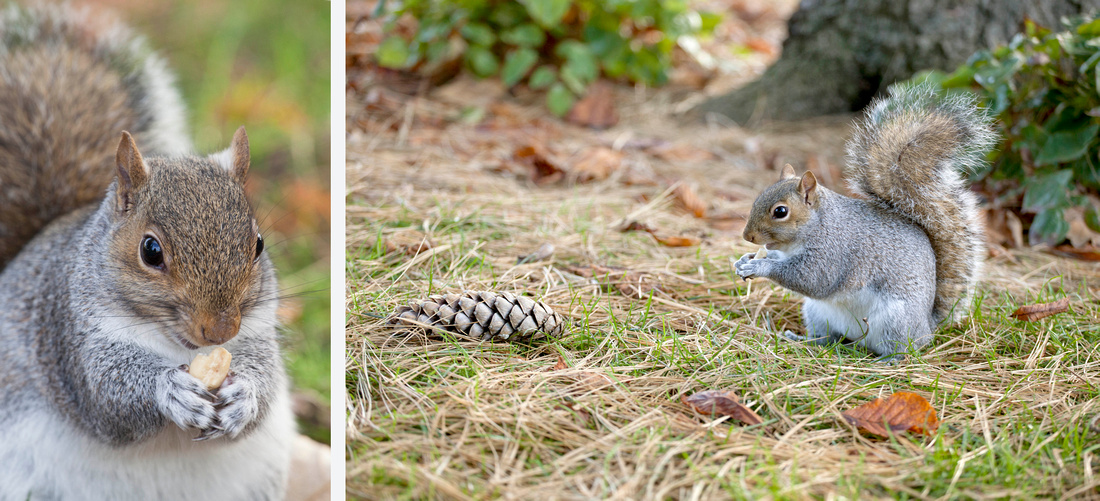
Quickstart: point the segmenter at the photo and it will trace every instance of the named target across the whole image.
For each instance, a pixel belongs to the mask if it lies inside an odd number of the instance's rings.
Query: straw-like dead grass
[[[667,123],[667,103],[624,106],[622,125],[601,134],[562,125],[529,108],[497,106],[478,127],[449,119],[433,127],[425,117],[447,116],[448,108],[429,99],[409,99],[396,108],[359,115],[348,142],[347,493],[361,498],[534,499],[708,499],[733,497],[1100,498],[1100,273],[1096,266],[1032,251],[1013,251],[992,258],[973,314],[964,324],[940,331],[932,347],[895,366],[877,363],[869,353],[844,347],[821,348],[778,340],[775,331],[800,328],[798,298],[764,281],[745,283],[732,274],[731,259],[751,250],[740,238],[737,215],[747,214],[753,195],[777,174],[759,169],[789,156],[796,165],[835,172],[847,127],[832,125],[756,135],[726,127]],[[464,339],[401,334],[382,319],[405,301],[462,289],[509,291],[543,300],[571,321],[565,338],[533,346],[470,342]],[[625,166],[604,181],[537,186],[509,169],[513,149],[528,143],[550,145],[565,158],[592,145],[620,145]],[[847,425],[839,414],[873,398],[905,390],[925,395],[944,422],[932,438],[906,434],[884,440],[862,435]],[[707,389],[734,389],[766,422],[755,428],[691,413],[679,397]],[[1021,323],[1007,317],[1018,305],[1070,297],[1070,312],[1033,323]],[[674,203],[670,188],[677,179],[693,184],[709,206],[712,219],[697,219]],[[681,161],[657,157],[629,142],[651,137],[710,154]],[[702,237],[701,246],[664,248],[646,233],[618,231],[632,219],[664,233]],[[578,269],[591,265],[617,267],[640,285],[635,290],[616,287],[612,276],[585,277]],[[545,243],[556,248],[549,260],[516,264]],[[351,99],[348,110],[363,109],[364,103]],[[569,368],[552,370],[560,356]]]

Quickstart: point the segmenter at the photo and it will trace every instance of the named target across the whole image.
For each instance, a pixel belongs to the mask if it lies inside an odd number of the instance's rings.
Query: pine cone
[[[545,304],[523,296],[517,296],[509,292],[465,291],[461,293],[433,295],[424,300],[411,303],[407,306],[398,307],[388,322],[394,325],[430,326],[482,340],[510,340],[535,339],[543,337],[560,337],[564,328],[564,319]]]

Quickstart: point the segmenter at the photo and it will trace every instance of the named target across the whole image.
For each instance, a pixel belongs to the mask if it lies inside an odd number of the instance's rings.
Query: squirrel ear
[[[795,170],[792,165],[788,163],[783,168],[781,172],[781,176],[780,181],[790,179],[796,177]]]
[[[223,167],[235,179],[239,182],[243,183],[250,165],[250,153],[247,135],[243,126],[240,126],[234,134],[230,147],[228,149],[210,155],[210,158]]]
[[[801,178],[799,186],[799,192],[806,204],[811,206],[815,205],[818,199],[817,184],[816,178],[812,172],[808,171]]]
[[[129,211],[133,204],[133,193],[138,189],[143,186],[148,178],[148,170],[132,136],[124,130],[116,154],[116,163],[118,170],[118,183],[116,192],[118,208],[121,212]]]

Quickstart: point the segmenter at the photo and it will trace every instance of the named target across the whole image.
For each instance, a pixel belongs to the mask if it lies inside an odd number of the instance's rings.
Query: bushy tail
[[[848,179],[852,191],[887,209],[909,218],[924,229],[930,239],[936,259],[936,295],[932,315],[935,322],[956,321],[966,315],[985,253],[984,225],[977,207],[977,198],[969,189],[964,173],[983,165],[986,154],[995,143],[996,136],[991,127],[991,119],[969,94],[940,95],[929,85],[897,85],[890,89],[890,98],[874,101],[848,146]]]
[[[183,104],[164,61],[151,52],[140,37],[109,16],[77,5],[44,3],[26,6],[10,3],[0,9],[0,269],[49,221],[102,197],[115,175],[115,152],[123,130],[131,132],[147,154],[177,155],[191,150],[184,120]]]

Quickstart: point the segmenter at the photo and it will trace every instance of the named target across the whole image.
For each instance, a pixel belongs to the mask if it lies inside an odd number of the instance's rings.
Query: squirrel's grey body
[[[8,8],[0,22],[0,243],[0,338],[0,501],[32,499],[282,499],[295,429],[276,329],[278,286],[242,185],[249,166],[248,141],[242,127],[228,150],[208,156],[183,155],[190,143],[182,129],[182,107],[164,65],[118,25],[87,22],[89,13],[57,6]],[[198,353],[208,351],[219,344],[233,355],[228,379],[210,391],[183,369]],[[38,224],[29,244],[20,230]],[[136,145],[156,154],[143,157]]]
[[[766,258],[755,258],[755,253],[744,256],[736,264],[736,272],[744,278],[762,277],[806,296],[803,313],[807,336],[787,335],[793,339],[827,343],[847,339],[887,358],[928,344],[939,324],[965,316],[985,252],[982,225],[975,195],[970,192],[961,173],[980,164],[993,141],[988,119],[969,97],[940,97],[925,86],[893,88],[891,98],[875,102],[849,147],[849,185],[865,199],[851,199],[820,186],[811,172],[799,178],[788,164],[779,182],[766,189],[755,202],[745,232],[745,239],[768,246]]]
[[[251,378],[247,383],[259,396],[255,429],[237,439],[219,438],[195,443],[195,431],[182,429],[165,417],[165,410],[190,420],[210,409],[195,407],[199,392],[179,366],[190,362],[195,352],[169,340],[156,323],[126,315],[126,305],[114,303],[99,293],[111,280],[103,275],[111,273],[96,256],[110,231],[108,217],[88,209],[60,219],[37,237],[0,277],[0,438],[0,500],[56,500],[282,499],[289,462],[289,441],[294,428],[280,356],[274,334],[274,303],[269,301],[243,320],[239,335],[222,346],[234,354],[234,370]],[[265,280],[273,288],[273,275]]]

